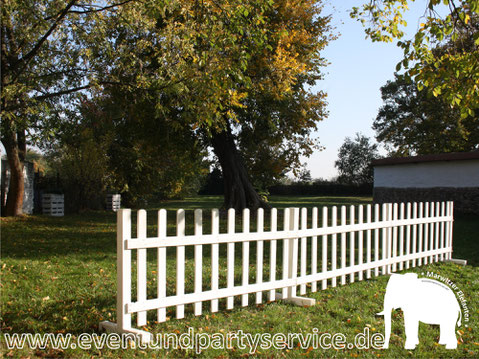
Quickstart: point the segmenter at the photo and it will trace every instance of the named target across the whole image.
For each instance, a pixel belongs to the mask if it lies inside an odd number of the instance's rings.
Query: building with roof
[[[479,151],[472,152],[436,154],[397,158],[386,158],[373,161],[374,173],[374,186],[373,193],[374,201],[378,203],[393,202],[447,201],[453,199],[456,212],[479,214]]]

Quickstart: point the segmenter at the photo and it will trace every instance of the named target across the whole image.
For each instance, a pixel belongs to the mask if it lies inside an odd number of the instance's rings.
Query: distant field
[[[41,216],[26,216],[22,218],[2,218],[1,223],[2,249],[1,319],[2,333],[71,333],[75,338],[82,333],[98,332],[98,323],[103,320],[115,321],[116,271],[116,216],[113,212],[97,211],[57,218]],[[384,331],[383,317],[374,315],[381,310],[387,277],[379,277],[306,295],[317,300],[317,306],[304,308],[276,302],[242,308],[236,305],[233,311],[222,310],[213,314],[209,312],[209,303],[203,305],[203,316],[194,317],[191,308],[187,308],[187,317],[181,321],[174,318],[174,309],[168,309],[168,322],[157,324],[153,312],[148,318],[150,322],[145,329],[155,333],[187,333],[189,326],[202,333],[222,333],[242,330],[246,333],[311,333],[317,328],[319,332],[344,333],[349,340],[368,327],[371,333]],[[479,216],[459,216],[454,223],[454,257],[468,259],[468,265],[464,267],[449,263],[439,263],[409,270],[418,273],[430,271],[450,278],[465,294],[471,317],[470,322],[456,330],[460,342],[457,350],[447,350],[438,345],[439,328],[421,323],[419,331],[420,344],[415,351],[402,350],[405,338],[401,311],[394,312],[390,350],[367,349],[315,350],[296,347],[289,349],[258,349],[252,356],[267,357],[385,357],[389,358],[406,357],[478,357],[479,350]],[[249,357],[249,349],[209,349],[198,355],[192,350],[163,349],[154,351],[137,349],[117,350],[43,349],[10,351],[2,344],[2,354],[8,357],[64,357],[71,358],[96,357],[119,358],[142,357]],[[272,196],[270,202],[276,208],[352,205],[372,203],[370,197],[291,197]],[[216,196],[201,196],[179,201],[173,201],[151,204],[150,209],[165,208],[172,211],[181,208],[188,210],[199,208],[208,209],[220,207],[223,198]],[[149,216],[149,233],[155,233],[156,214],[152,210]],[[155,256],[149,257],[149,272],[155,270]],[[188,231],[192,231],[192,211],[187,214]],[[174,213],[170,212],[169,230],[174,231]],[[174,287],[173,275],[168,270],[168,285]],[[168,269],[173,266],[174,252],[169,255]],[[209,213],[205,211],[205,229]]]

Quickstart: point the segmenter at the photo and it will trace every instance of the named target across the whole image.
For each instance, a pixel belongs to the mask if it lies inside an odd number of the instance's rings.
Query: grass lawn
[[[112,212],[89,212],[60,218],[41,216],[26,216],[22,218],[2,218],[1,223],[2,250],[1,273],[1,321],[2,333],[70,333],[76,338],[82,333],[98,332],[98,323],[103,320],[116,321],[116,215]],[[447,350],[437,343],[439,336],[439,327],[420,323],[419,331],[420,345],[413,351],[403,350],[405,336],[401,311],[394,311],[390,350],[365,349],[304,349],[297,347],[290,349],[259,349],[253,354],[249,354],[249,348],[209,349],[198,355],[192,350],[163,349],[153,350],[136,348],[123,350],[39,349],[10,350],[5,347],[3,335],[1,353],[7,357],[105,357],[109,358],[142,357],[246,357],[250,355],[264,357],[458,357],[479,357],[479,216],[459,216],[454,221],[454,258],[468,259],[468,265],[464,267],[449,263],[437,263],[407,271],[420,273],[430,271],[449,278],[464,292],[470,314],[470,321],[457,328],[458,350]],[[174,308],[168,308],[168,322],[157,324],[152,310],[148,317],[149,323],[145,329],[154,333],[187,333],[190,326],[198,333],[224,333],[242,331],[253,335],[257,333],[343,333],[349,342],[367,327],[371,334],[377,332],[384,333],[384,317],[374,315],[380,311],[388,277],[380,276],[372,279],[341,286],[314,293],[308,292],[307,296],[316,299],[316,307],[300,307],[278,302],[240,307],[237,300],[233,311],[221,310],[217,313],[209,313],[209,302],[203,305],[203,315],[196,317],[192,314],[191,305],[187,306],[186,319],[175,320]],[[281,208],[293,206],[304,207],[361,204],[368,204],[372,198],[360,197],[274,197],[270,198],[274,207]],[[221,198],[201,196],[181,201],[172,201],[156,204],[150,209],[165,208],[172,211],[182,207],[187,210],[216,208],[221,205]],[[174,291],[174,252],[168,252],[168,291]],[[154,235],[156,214],[150,211],[148,233]],[[149,281],[154,279],[155,257],[149,257]],[[192,210],[187,215],[187,233],[192,233]],[[174,232],[174,214],[170,213],[169,231]],[[240,281],[240,261],[236,259],[238,277]],[[205,250],[204,260],[207,265],[209,252]],[[188,263],[193,264],[191,254],[187,253]],[[205,211],[205,231],[209,222]],[[250,295],[250,303],[254,303],[254,297]]]

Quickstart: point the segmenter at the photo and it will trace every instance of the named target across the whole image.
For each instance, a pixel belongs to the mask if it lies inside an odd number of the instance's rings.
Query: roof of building
[[[396,165],[412,163],[432,162],[439,161],[445,161],[472,160],[479,159],[479,151],[473,151],[471,152],[460,152],[446,153],[425,155],[406,157],[392,157],[375,160],[371,161],[373,166]]]

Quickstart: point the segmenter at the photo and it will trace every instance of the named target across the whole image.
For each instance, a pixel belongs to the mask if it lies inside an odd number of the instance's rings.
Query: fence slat
[[[451,217],[449,228],[449,239],[448,246],[450,249],[450,250],[447,256],[447,259],[451,259],[452,257],[453,236],[453,219],[452,219],[454,211],[454,204],[451,200],[449,203],[449,216]]]
[[[117,213],[117,283],[118,287],[117,292],[117,324],[119,328],[126,329],[131,328],[131,314],[127,313],[126,305],[131,302],[131,250],[125,249],[124,243],[126,238],[131,237],[131,209],[120,209]]]
[[[435,224],[431,222],[430,227],[429,246],[428,248],[431,250],[434,249],[434,238],[436,233],[435,232]],[[435,204],[436,203],[432,202],[430,204],[430,213],[429,217],[434,217],[435,213]],[[435,257],[431,256],[429,258],[429,263],[433,263]]]
[[[137,249],[137,295],[138,301],[145,301],[147,293],[147,249]],[[137,211],[137,238],[147,238],[147,224],[146,211],[143,209]],[[142,311],[137,313],[137,326],[143,326],[147,324],[147,311]]]
[[[406,255],[412,254],[411,253],[411,240],[410,236],[411,232],[411,225],[407,224],[405,230],[405,247]],[[408,221],[411,217],[411,204],[409,201],[406,206],[406,218]],[[409,269],[411,263],[408,259],[405,264],[406,269]]]
[[[185,246],[177,246],[177,258],[176,267],[177,271],[176,286],[176,292],[178,296],[184,295],[185,287]],[[177,211],[177,236],[185,236],[185,212],[182,208]],[[176,318],[180,319],[184,318],[184,305],[177,305],[176,310]]]
[[[227,243],[227,288],[232,289],[234,286],[234,261],[235,243]],[[228,210],[228,214],[227,233],[230,234],[235,233],[235,211],[232,207]],[[227,298],[227,309],[233,309],[234,305],[234,297],[232,296]]]
[[[392,230],[393,231],[392,244],[392,256],[393,258],[397,257],[397,246],[398,242],[397,235],[398,230],[397,226],[394,226]],[[393,207],[393,212],[392,219],[393,221],[397,221],[398,217],[398,204],[394,202]],[[397,271],[397,263],[394,263],[392,267],[392,271],[395,272]]]
[[[312,237],[311,252],[311,271],[312,275],[317,273],[318,265],[317,261],[318,257],[318,239],[317,235]],[[318,208],[313,206],[312,211],[312,228],[315,229],[318,227]],[[312,282],[311,287],[312,292],[316,292],[317,290],[317,282],[316,281]]]
[[[289,271],[289,259],[290,255],[289,252],[290,248],[288,239],[284,239],[286,240],[283,240],[283,258],[282,262],[283,268],[283,272],[282,276],[284,280],[288,279]],[[284,210],[283,225],[283,229],[285,230],[289,230],[290,228],[290,212],[293,210],[289,208],[285,208]],[[286,299],[288,295],[288,288],[283,288],[282,293],[282,299]]]
[[[212,244],[211,251],[211,286],[212,290],[217,290],[219,287],[219,244]],[[219,209],[213,209],[211,213],[212,218],[211,219],[211,230],[212,234],[218,234],[220,225],[219,220]],[[218,299],[213,299],[211,302],[211,312],[218,312]]]
[[[270,245],[270,281],[273,282],[276,280],[276,267],[277,245],[277,240],[271,240]],[[271,232],[277,232],[277,209],[273,208],[271,211]],[[274,301],[276,296],[276,290],[272,289],[269,294],[269,301]]]
[[[390,259],[393,257],[392,254],[393,229],[394,228],[390,227],[387,230],[387,258]],[[388,208],[388,212],[387,217],[388,221],[391,221],[393,214],[393,205],[392,203],[388,203],[387,208]],[[388,264],[387,267],[387,272],[388,274],[392,273],[392,264]]]
[[[370,263],[371,262],[372,254],[372,234],[371,230],[367,230],[367,235],[366,244],[367,242],[366,248],[367,246],[366,253],[366,263]],[[372,207],[369,203],[366,208],[366,223],[371,223],[372,219]],[[366,276],[369,280],[371,277],[371,269],[366,270]]]
[[[328,267],[328,236],[323,234],[322,239],[322,272],[326,272]],[[328,227],[328,208],[329,207],[325,206],[322,209],[322,227],[324,228]],[[327,279],[322,280],[322,288],[323,290],[327,288]]]
[[[161,299],[166,297],[166,275],[167,265],[166,248],[165,247],[161,248],[158,248],[157,269],[157,280],[158,284],[157,289],[157,297]],[[160,209],[158,212],[158,237],[166,240],[167,232],[167,211],[164,209]],[[166,321],[166,308],[160,308],[157,312],[157,321],[162,322]]]
[[[399,228],[399,256],[402,256],[404,253],[404,226],[401,225]],[[399,216],[400,220],[404,220],[404,213],[405,207],[404,203],[400,203],[399,210]],[[404,268],[404,262],[402,261],[400,262],[399,263],[399,270],[403,270]]]
[[[374,233],[374,252],[375,262],[379,262],[379,236],[380,230],[375,228]],[[374,220],[377,224],[379,221],[380,215],[379,217],[380,208],[379,204],[375,204],[374,209]],[[375,272],[375,276],[379,276],[379,267],[377,266],[374,268]]]
[[[332,271],[333,271],[337,269],[337,234],[335,233],[333,234],[332,235]],[[333,205],[332,210],[332,227],[337,227],[337,207]],[[332,278],[332,287],[336,287],[337,283],[337,277],[333,277],[335,278]]]
[[[289,239],[289,262],[288,267],[289,269],[288,278],[293,278],[291,279],[297,278],[298,264],[298,238]],[[290,220],[289,222],[290,230],[296,231],[299,227],[299,215],[300,213],[299,208],[292,208],[290,212]],[[297,287],[295,285],[288,288],[288,297],[292,298],[296,296]]]
[[[423,237],[424,242],[423,247],[424,251],[428,251],[429,249],[429,232],[430,224],[428,223],[424,225],[424,239]],[[429,218],[430,214],[430,202],[425,202],[424,207],[424,216],[425,218]],[[423,260],[424,262],[422,263],[426,264],[430,263],[429,258],[428,256],[425,256]]]
[[[439,245],[440,229],[440,223],[438,222],[436,222],[435,227],[435,242],[434,249],[439,249]],[[436,212],[435,216],[438,217],[440,216],[441,211],[440,202],[436,202]],[[435,257],[435,261],[436,263],[439,259],[439,255],[436,254]]]
[[[387,257],[387,228],[383,228],[382,231],[382,258],[384,261]],[[387,221],[388,211],[388,204],[384,203],[383,205],[382,203],[382,214],[381,212],[382,217],[382,221]],[[382,266],[382,273],[383,275],[387,274],[386,266]]]
[[[415,254],[416,253],[418,252],[418,225],[413,225],[412,228],[412,249],[411,253]],[[417,202],[414,202],[413,205],[412,214],[412,218],[415,219],[418,217],[418,206]],[[418,263],[416,259],[413,259],[412,264],[413,267],[416,267],[417,262]]]
[[[248,285],[249,275],[249,242],[243,242],[242,249],[243,249],[242,258],[242,285],[244,286]],[[243,233],[245,234],[249,233],[250,229],[250,212],[248,208],[243,209]],[[243,294],[242,297],[242,305],[243,307],[248,305],[248,294]]]
[[[355,232],[353,231],[351,232],[350,233],[350,251],[349,266],[354,266],[355,260]],[[354,224],[355,222],[355,209],[354,205],[350,205],[350,224]],[[351,283],[355,281],[355,274],[354,272],[350,274],[350,281]]]
[[[364,246],[363,239],[363,231],[359,231],[358,236],[358,264],[361,264],[360,265],[364,263],[364,251],[363,244]],[[358,223],[363,223],[363,213],[364,209],[363,205],[359,205],[358,210]],[[359,271],[358,276],[358,280],[363,280],[363,271]]]
[[[346,266],[346,248],[347,244],[346,241],[346,232],[342,232],[341,235],[341,268],[345,268]],[[341,206],[341,226],[345,226],[346,224],[346,208],[345,206]],[[346,284],[346,275],[342,275],[341,278],[341,284],[344,285]]]
[[[423,249],[423,225],[419,223],[418,228],[418,247],[417,252],[421,253]],[[423,202],[419,202],[418,209],[418,218],[423,218],[424,216],[424,207]],[[419,257],[418,260],[418,265],[421,266],[423,261],[423,257]]]
[[[443,221],[441,221],[441,228],[440,243],[440,247],[441,249],[444,248],[445,240],[445,222]],[[445,211],[446,205],[445,207],[445,202],[441,202],[441,211],[440,215],[443,216],[445,216]],[[440,260],[443,261],[444,259],[444,254],[441,254],[440,256]]]
[[[301,277],[305,276],[306,274],[307,258],[307,238],[302,236],[301,241],[300,264],[300,273]],[[301,212],[301,229],[307,229],[307,209],[302,207]],[[302,295],[306,294],[306,284],[301,284],[300,287],[300,294]]]
[[[194,245],[195,267],[195,272],[194,293],[202,293],[202,285],[203,251],[202,245]],[[202,210],[197,208],[194,212],[194,218],[195,224],[194,231],[195,235],[202,235]],[[202,302],[194,302],[194,315],[198,316],[202,314]]]
[[[263,256],[264,248],[264,241],[258,241],[257,244],[256,267],[257,271],[256,272],[256,283],[260,285],[263,281],[263,266],[264,254]],[[260,207],[257,212],[257,232],[261,234],[264,230],[264,210]],[[262,304],[262,292],[256,292],[256,304]]]

